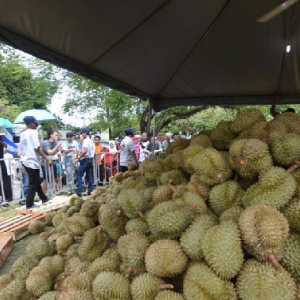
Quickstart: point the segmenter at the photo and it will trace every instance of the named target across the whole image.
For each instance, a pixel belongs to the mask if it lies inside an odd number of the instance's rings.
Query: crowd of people
[[[83,194],[83,185],[87,185],[87,195],[91,194],[96,184],[100,185],[118,172],[127,172],[129,163],[139,164],[149,157],[157,156],[165,151],[169,143],[181,137],[177,134],[166,133],[165,139],[162,143],[155,137],[149,138],[147,133],[145,132],[140,135],[135,135],[135,130],[128,128],[124,130],[125,135],[120,135],[117,142],[110,140],[106,149],[101,143],[101,138],[98,134],[92,138],[90,134],[90,129],[86,127],[81,130],[81,134],[78,143],[74,138],[73,132],[66,132],[66,141],[59,141],[59,133],[55,130],[51,130],[45,140],[41,140],[37,130],[38,122],[33,116],[28,116],[23,119],[27,127],[20,136],[20,141],[18,150],[18,154],[21,163],[19,171],[22,173],[22,194],[25,199],[26,209],[29,210],[38,206],[34,202],[35,194],[37,193],[43,205],[49,201],[47,190],[49,187],[49,181],[54,180],[52,181],[54,191],[53,196],[62,189],[62,177],[64,176],[69,196],[75,192],[80,198]],[[3,142],[0,135],[0,158],[6,158],[1,161],[2,185],[0,191],[4,190],[5,197],[5,201],[9,202],[13,199],[11,179],[12,175],[18,178],[18,173],[14,157],[6,153],[7,146]]]

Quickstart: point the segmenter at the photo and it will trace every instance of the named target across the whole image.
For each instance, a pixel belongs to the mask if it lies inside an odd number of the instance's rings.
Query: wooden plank
[[[14,246],[13,240],[12,237],[8,236],[10,237],[4,237],[0,238],[0,267],[1,267],[8,256],[12,250]]]
[[[44,213],[59,209],[60,208],[69,205],[70,197],[56,196],[53,200],[49,201],[46,205],[42,205],[41,202],[40,202],[36,204],[41,206],[40,207],[32,210],[32,211],[29,212],[32,213],[32,214],[44,212]],[[17,214],[24,214],[28,213],[25,206],[23,206],[21,207],[16,209]]]
[[[44,213],[40,213],[38,214],[33,214],[21,215],[16,217],[12,217],[11,220],[6,220],[0,230],[0,238],[3,237],[10,237],[14,240],[18,240],[25,236],[29,234],[29,232],[28,227],[30,223],[36,220],[44,220],[48,214]]]

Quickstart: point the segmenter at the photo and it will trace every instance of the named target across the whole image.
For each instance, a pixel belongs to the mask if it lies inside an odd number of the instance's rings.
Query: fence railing
[[[3,159],[0,159],[0,164],[6,164],[7,174],[3,174],[2,167],[0,169],[0,204],[6,204],[6,200],[12,200],[12,203],[24,201],[26,198],[28,187],[28,175],[25,169],[22,165],[20,158],[7,158]],[[76,192],[76,186],[79,163],[73,163],[68,166],[64,166],[64,158],[59,161],[54,163],[59,164],[62,171],[55,179],[54,164],[50,166],[47,165],[43,166],[43,173],[42,170],[42,166],[40,171],[41,183],[44,191],[48,198],[52,199],[56,194],[71,191]],[[94,156],[93,161],[93,178],[94,186],[101,185],[105,185],[109,183],[109,177],[115,175],[119,170],[119,163],[118,154],[112,155],[105,152],[102,152]],[[83,177],[84,188],[86,188],[85,180],[85,174]]]

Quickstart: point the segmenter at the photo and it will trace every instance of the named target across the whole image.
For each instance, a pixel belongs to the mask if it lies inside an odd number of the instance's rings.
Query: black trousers
[[[126,166],[120,166],[120,172],[124,172],[123,173],[127,171],[128,171],[128,167]]]
[[[26,172],[28,173],[29,179],[28,192],[26,200],[26,208],[29,208],[33,206],[34,202],[35,193],[37,192],[41,200],[44,202],[48,200],[47,196],[43,193],[41,186],[40,179],[40,170],[38,169],[32,169],[25,166]]]
[[[2,185],[0,183],[0,197],[1,195],[3,199],[4,197],[5,194],[5,199],[3,200],[11,201],[12,199],[12,194],[11,179],[9,175],[7,175],[7,171],[6,166],[4,161],[1,161],[0,164],[1,169],[1,173],[2,177],[1,176],[2,184]],[[2,186],[3,184],[3,188],[4,192],[2,190]]]

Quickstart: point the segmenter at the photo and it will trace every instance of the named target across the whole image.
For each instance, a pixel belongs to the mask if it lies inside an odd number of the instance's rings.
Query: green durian
[[[240,176],[244,178],[256,178],[260,174],[269,170],[273,165],[272,157],[271,157],[268,146],[265,142],[257,139],[239,139],[232,142],[229,149],[229,162],[233,170],[237,171]]]
[[[218,150],[228,150],[229,146],[231,142],[235,137],[236,135],[231,129],[231,127],[232,121],[221,121],[217,126],[217,127],[212,130],[210,137],[213,143],[213,146]]]
[[[82,236],[87,230],[92,229],[95,225],[91,218],[79,215],[76,214],[63,220],[63,225],[66,231],[72,235],[77,236]]]
[[[154,300],[184,300],[183,296],[180,294],[176,292],[172,291],[164,290],[166,291],[159,291]]]
[[[248,253],[254,256],[259,260],[264,261],[271,261],[274,265],[278,267],[278,262],[281,258],[285,241],[288,237],[289,231],[289,227],[288,222],[284,215],[275,208],[267,205],[252,205],[244,210],[241,214],[239,222],[239,226],[244,246]]]
[[[290,228],[295,231],[299,233],[300,233],[300,198],[293,198],[283,209],[282,211],[286,218],[287,218]]]
[[[296,160],[300,158],[300,135],[295,133],[288,133],[279,139],[275,139],[271,144],[271,152],[275,162],[278,166],[287,167],[288,167],[294,164]]]
[[[211,189],[209,197],[209,203],[210,207],[216,215],[221,215],[225,210],[233,206],[242,204],[241,203],[241,199],[244,193],[244,192],[237,182],[233,181],[226,181],[226,182],[216,185]]]
[[[257,123],[263,121],[265,121],[265,118],[262,112],[258,109],[245,109],[238,112],[235,119],[232,121],[231,125],[231,129],[234,133],[238,134],[251,128]]]
[[[198,216],[197,216],[190,226],[183,232],[180,238],[180,243],[184,251],[189,258],[193,260],[201,260],[203,257],[203,252],[201,243],[206,232],[210,228],[218,223],[218,219],[208,214],[203,214]]]
[[[283,254],[281,262],[283,266],[290,274],[295,281],[295,282],[300,283],[300,234],[296,233],[298,234],[293,233],[295,234],[290,234],[284,245]]]
[[[199,177],[202,182],[210,186],[220,183],[224,182],[229,179],[232,173],[231,169],[227,161],[222,154],[218,151],[212,148],[206,148],[194,157],[194,171]]]
[[[81,260],[86,261],[92,262],[93,261],[103,253],[108,247],[110,243],[110,240],[108,236],[104,230],[100,226],[98,227],[87,230],[84,234],[81,242],[77,250],[78,256]]]
[[[182,273],[187,267],[188,259],[181,246],[179,243],[173,240],[159,240],[151,244],[146,253],[145,258],[145,262],[147,271],[151,274],[158,277],[174,277]]]
[[[146,218],[151,232],[157,236],[164,235],[172,237],[179,236],[189,225],[192,221],[194,216],[194,212],[190,209],[188,204],[180,200],[175,201],[170,201],[161,203],[155,206],[148,214]]]
[[[205,260],[215,273],[223,279],[231,279],[235,277],[242,266],[244,258],[241,242],[240,235],[237,225],[233,223],[222,223],[224,224],[214,226],[208,229],[205,234],[201,243]]]
[[[39,261],[39,260],[34,257],[27,255],[23,255],[16,260],[12,266],[10,272],[12,280],[20,279],[21,280],[25,280],[33,268],[38,265]]]
[[[206,264],[202,263],[194,263],[190,264],[184,276],[183,287],[183,291],[184,299],[189,300],[193,300],[197,299],[202,300],[237,300],[238,298],[235,290],[233,284],[229,281],[224,280],[217,276]]]
[[[244,195],[242,199],[242,203],[244,207],[248,207],[255,204],[261,204],[274,206],[276,208],[280,208],[287,204],[292,197],[294,193],[296,186],[294,179],[291,175],[282,168],[278,167],[272,167],[270,170],[261,175],[257,183],[248,188]]]
[[[44,294],[39,298],[37,299],[40,300],[58,300],[60,295],[60,292],[58,291],[50,291]]]
[[[134,278],[132,282],[130,287],[132,296],[132,300],[150,300],[155,298],[155,297],[161,288],[162,289],[166,287],[165,282],[160,278],[154,276],[148,273],[144,273]]]
[[[243,267],[243,268],[238,276],[237,281],[236,287],[239,295],[239,299],[244,300],[262,300],[260,299],[269,300],[295,300],[296,290],[296,286],[289,274],[282,268],[277,269],[267,262],[261,263],[253,259],[254,260],[248,260]]]
[[[53,243],[46,240],[42,239],[39,237],[29,242],[26,248],[25,253],[27,255],[35,258],[38,260],[42,259],[44,257],[53,255],[55,251],[55,247]]]
[[[31,222],[28,227],[29,232],[32,234],[37,234],[43,232],[45,228],[46,224],[46,223],[40,220],[36,220],[32,222]]]
[[[113,300],[111,299],[120,300],[127,300],[131,298],[130,293],[130,285],[129,280],[120,274],[115,272],[109,272],[105,271],[98,274],[92,283],[92,288],[93,296],[95,300]]]

